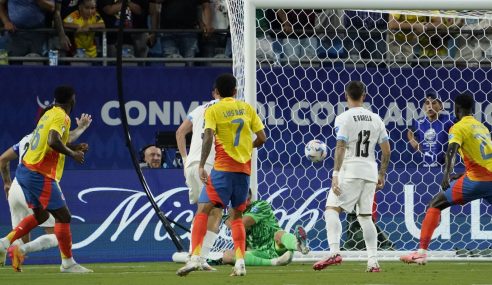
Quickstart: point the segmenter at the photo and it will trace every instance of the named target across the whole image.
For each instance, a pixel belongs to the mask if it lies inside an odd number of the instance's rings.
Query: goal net
[[[272,203],[281,227],[292,232],[297,224],[303,225],[308,233],[311,252],[308,256],[295,255],[296,260],[318,259],[329,250],[323,216],[333,163],[333,150],[336,143],[332,128],[335,116],[345,110],[344,86],[351,80],[361,80],[367,87],[366,107],[377,113],[383,118],[389,133],[393,152],[384,190],[376,192],[374,218],[380,234],[378,239],[382,258],[394,259],[402,253],[417,249],[421,225],[428,201],[439,192],[442,170],[443,134],[447,140],[445,123],[441,119],[453,114],[452,99],[459,93],[470,92],[476,100],[475,116],[489,127],[492,122],[492,74],[491,70],[492,50],[492,11],[484,10],[377,10],[377,6],[370,10],[325,9],[295,6],[303,9],[280,9],[276,0],[274,7],[267,7],[268,0],[259,8],[242,0],[227,0],[231,26],[234,72],[239,81],[239,96],[256,105],[265,122],[268,142],[258,150],[256,177],[252,177],[257,183],[257,196]],[[430,259],[474,258],[479,259],[492,257],[491,245],[492,235],[491,217],[492,209],[485,201],[477,200],[463,207],[457,206],[442,212],[441,222],[434,234],[430,247]],[[341,246],[348,258],[366,258],[361,231],[352,215],[342,215],[343,234]],[[304,157],[304,144],[312,139],[319,139],[325,142],[330,150],[327,159],[323,163],[313,164]],[[436,98],[443,104],[439,119],[424,127],[426,98]],[[227,230],[224,226],[214,249],[219,252],[232,246]],[[419,152],[408,142],[409,128],[414,133],[416,141],[421,145]],[[245,16],[252,8],[256,16],[254,23]],[[255,49],[251,49],[250,39],[255,41]],[[486,1],[474,1],[482,5]]]

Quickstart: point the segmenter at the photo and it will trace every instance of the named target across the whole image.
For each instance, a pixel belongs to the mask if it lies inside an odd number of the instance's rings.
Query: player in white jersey
[[[189,196],[190,204],[197,204],[198,198],[204,186],[200,178],[198,169],[201,157],[202,148],[203,134],[205,123],[204,117],[205,111],[208,107],[218,102],[218,97],[215,93],[215,88],[213,88],[212,95],[214,100],[199,106],[189,113],[187,117],[180,126],[176,132],[176,137],[178,148],[183,160],[186,183],[189,189]],[[222,216],[222,209],[218,208],[214,208],[210,214],[210,218],[208,219],[207,232],[204,238],[203,245],[201,252],[203,270],[216,270],[206,263],[206,259],[217,237]],[[209,174],[213,167],[215,156],[215,150],[212,148],[205,165],[205,168]],[[189,151],[187,154],[186,143],[186,137],[189,133],[193,133]],[[191,248],[191,237],[190,239],[190,250]]]
[[[0,172],[4,185],[4,190],[6,194],[11,214],[12,229],[14,228],[26,217],[33,214],[33,210],[29,208],[22,190],[16,178],[11,180],[9,165],[10,161],[17,160],[20,165],[24,154],[28,148],[32,137],[32,133],[23,137],[22,140],[5,151],[0,157]],[[54,217],[50,214],[48,219],[44,223],[38,226],[43,228],[46,234],[40,236],[33,241],[29,241],[30,237],[27,235],[22,238],[15,241],[7,251],[12,259],[12,265],[15,271],[20,271],[24,256],[29,253],[40,251],[54,247],[58,245],[57,239],[54,233],[54,227],[55,221]],[[70,132],[69,142],[75,141],[89,126],[92,121],[91,116],[87,114],[82,114],[80,119],[76,118],[78,127]],[[5,265],[5,260],[6,256],[0,256],[0,262],[2,266]],[[51,107],[47,107],[43,112],[47,111]]]
[[[342,228],[339,215],[341,211],[352,212],[357,204],[357,217],[362,229],[368,255],[367,272],[380,272],[380,267],[377,260],[377,232],[372,217],[372,208],[375,191],[383,188],[391,151],[385,126],[381,118],[376,114],[364,108],[363,103],[366,95],[364,83],[358,81],[351,81],[346,85],[345,94],[349,109],[335,118],[335,130],[337,142],[335,153],[334,168],[332,175],[332,187],[328,194],[325,213],[325,218],[327,226],[327,234],[330,251],[329,256],[313,265],[314,270],[321,270],[330,265],[342,263],[340,252],[340,243]],[[378,174],[375,152],[375,144],[379,144],[382,151],[381,166]]]

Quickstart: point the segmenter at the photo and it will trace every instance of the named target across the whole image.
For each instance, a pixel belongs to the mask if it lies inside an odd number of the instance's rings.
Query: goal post
[[[469,1],[453,0],[445,1],[445,6],[442,1],[437,0],[429,1],[425,0],[407,1],[382,0],[372,1],[361,0],[349,1],[327,0],[307,0],[300,1],[292,0],[288,1],[282,0],[227,0],[228,3],[232,35],[232,39],[240,40],[232,43],[234,70],[235,75],[240,78],[239,93],[247,103],[256,106],[257,102],[256,71],[256,9],[336,9],[359,10],[475,10],[488,10],[492,9],[492,3],[486,0],[475,0]],[[255,198],[258,185],[256,172],[257,164],[257,151],[255,150],[253,154],[251,183]],[[241,23],[241,9],[244,27],[238,27],[238,23]]]
[[[332,131],[334,117],[345,110],[346,102],[342,96],[344,85],[350,80],[361,80],[366,84],[368,92],[367,106],[380,115],[386,123],[394,150],[385,189],[377,193],[377,225],[393,244],[378,253],[382,259],[392,260],[418,247],[418,238],[427,203],[440,189],[441,167],[425,166],[413,160],[420,155],[411,151],[406,137],[408,128],[413,120],[423,116],[422,103],[427,93],[434,91],[438,93],[444,109],[443,114],[452,113],[452,98],[458,93],[468,91],[476,97],[476,116],[490,128],[492,121],[492,58],[491,37],[485,30],[492,27],[492,0],[452,1],[423,0],[406,1],[384,0],[371,1],[363,0],[344,1],[326,0],[227,0],[232,41],[233,59],[233,71],[238,80],[238,97],[255,106],[264,118],[269,140],[266,145],[258,150],[253,158],[251,184],[253,190],[258,190],[258,197],[272,203],[281,227],[292,232],[298,223],[307,228],[312,252],[305,256],[295,253],[295,260],[312,261],[323,257],[328,251],[323,213],[330,181],[329,174],[333,165],[333,150],[335,142]],[[344,10],[385,14],[392,13],[449,19],[455,18],[464,19],[461,24],[451,23],[442,31],[436,33],[437,37],[449,37],[447,55],[429,55],[425,58],[405,58],[392,61],[387,50],[381,55],[365,55],[354,46],[356,41],[367,44],[369,36],[380,33],[375,49],[382,43],[388,49],[390,36],[401,37],[401,29],[382,31],[372,27],[363,33],[356,30],[352,38],[344,22],[348,14]],[[492,259],[492,252],[489,248],[492,237],[491,219],[492,209],[486,202],[476,201],[465,207],[458,206],[442,213],[441,225],[434,234],[430,249],[430,259],[438,260],[475,259]],[[288,41],[274,25],[274,20],[266,16],[268,11],[281,9],[309,9],[323,10],[315,16],[334,25],[333,29],[318,31],[314,28],[301,28],[299,39],[309,38],[308,34],[313,33],[314,42]],[[303,155],[304,144],[314,138],[324,140],[331,149],[327,158],[322,164],[311,164]],[[367,258],[364,249],[353,250],[346,244],[351,227],[342,215],[344,257],[358,260]],[[214,257],[220,256],[221,251],[232,246],[229,231],[223,226],[214,248]],[[410,48],[423,54],[426,48],[422,42],[410,43]],[[297,58],[287,56],[288,50],[297,48],[304,49]],[[489,20],[488,24],[469,24],[468,19]],[[268,46],[262,46],[258,35],[269,39]],[[268,31],[258,31],[262,19]],[[427,143],[436,133],[424,133]],[[315,56],[308,56],[308,49],[314,50]],[[257,11],[263,11],[264,15],[258,18]],[[331,14],[325,13],[328,9],[336,11]],[[458,62],[464,63],[463,67],[458,67]]]

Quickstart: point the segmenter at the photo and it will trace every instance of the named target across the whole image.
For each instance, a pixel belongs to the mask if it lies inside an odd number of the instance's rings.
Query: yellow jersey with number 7
[[[465,165],[466,170],[466,174],[470,180],[477,181],[492,181],[492,143],[489,130],[480,122],[476,120],[473,116],[465,116],[458,122],[451,127],[449,135],[449,144],[456,143],[460,145],[459,151]]]
[[[45,176],[60,182],[64,167],[65,155],[58,152],[50,148],[48,144],[48,136],[51,129],[59,133],[62,141],[65,145],[67,143],[69,136],[70,124],[71,122],[69,117],[61,107],[54,107],[46,112],[40,119],[34,132],[28,148],[22,160],[23,164],[30,170],[40,173]]]
[[[250,175],[251,171],[251,159],[253,147],[253,134],[265,128],[264,127],[254,108],[246,102],[236,100],[230,96],[222,99],[214,105],[206,109],[205,114],[205,129],[212,129],[215,134],[215,147],[216,153],[214,165],[214,169],[219,171],[234,172],[240,172]]]

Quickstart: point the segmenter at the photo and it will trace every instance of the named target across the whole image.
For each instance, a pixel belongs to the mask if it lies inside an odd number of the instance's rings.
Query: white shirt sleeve
[[[337,142],[338,140],[342,140],[348,143],[349,137],[348,129],[345,118],[344,116],[337,116],[335,120],[335,124],[334,129]]]
[[[193,124],[193,119],[197,117],[198,114],[200,109],[203,108],[201,105],[197,107],[187,115],[187,119],[189,119]]]
[[[381,118],[379,118],[381,127],[379,136],[378,140],[378,144],[380,144],[384,142],[389,140],[389,137],[384,123],[382,119],[381,121]]]

